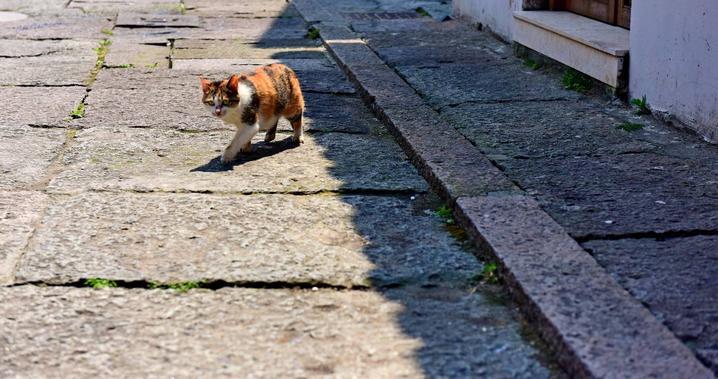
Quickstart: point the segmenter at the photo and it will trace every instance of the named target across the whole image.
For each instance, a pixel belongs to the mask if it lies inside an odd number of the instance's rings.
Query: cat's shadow
[[[284,151],[298,147],[298,144],[293,141],[291,137],[278,141],[269,142],[260,142],[253,144],[253,149],[251,153],[247,154],[239,153],[232,162],[225,164],[221,162],[221,156],[217,156],[205,164],[190,170],[190,172],[216,172],[231,171],[237,166],[250,162],[278,154]]]

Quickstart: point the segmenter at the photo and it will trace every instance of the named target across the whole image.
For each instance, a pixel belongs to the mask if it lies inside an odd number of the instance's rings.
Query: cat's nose
[[[221,108],[215,108],[215,114],[219,116],[220,114],[221,116],[221,110],[222,112]]]

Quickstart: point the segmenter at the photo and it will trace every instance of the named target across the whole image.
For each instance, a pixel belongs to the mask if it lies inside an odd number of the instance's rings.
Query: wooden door
[[[630,14],[631,0],[549,0],[550,9],[555,10],[564,10],[579,14],[584,16],[604,22],[628,28],[630,27]]]

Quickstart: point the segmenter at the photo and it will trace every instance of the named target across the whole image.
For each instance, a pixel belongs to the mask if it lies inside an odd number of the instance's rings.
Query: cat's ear
[[[205,94],[209,92],[210,88],[212,82],[204,78],[200,77],[200,81],[201,87],[202,89]]]
[[[239,79],[238,75],[234,74],[229,78],[227,85],[228,90],[232,93],[237,93],[238,91],[238,87]]]

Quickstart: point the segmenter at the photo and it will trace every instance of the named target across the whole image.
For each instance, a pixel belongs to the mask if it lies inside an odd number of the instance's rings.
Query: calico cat
[[[271,64],[257,68],[254,72],[231,76],[227,79],[219,81],[211,81],[200,77],[201,87],[204,94],[202,101],[215,116],[219,117],[226,123],[234,125],[238,128],[235,136],[222,155],[222,163],[230,163],[239,152],[246,153],[251,152],[251,140],[259,130],[266,131],[265,141],[270,142],[275,139],[277,124],[280,116],[286,118],[291,124],[293,131],[292,141],[297,144],[303,143],[303,122],[304,100],[298,79],[293,70],[283,64]]]

